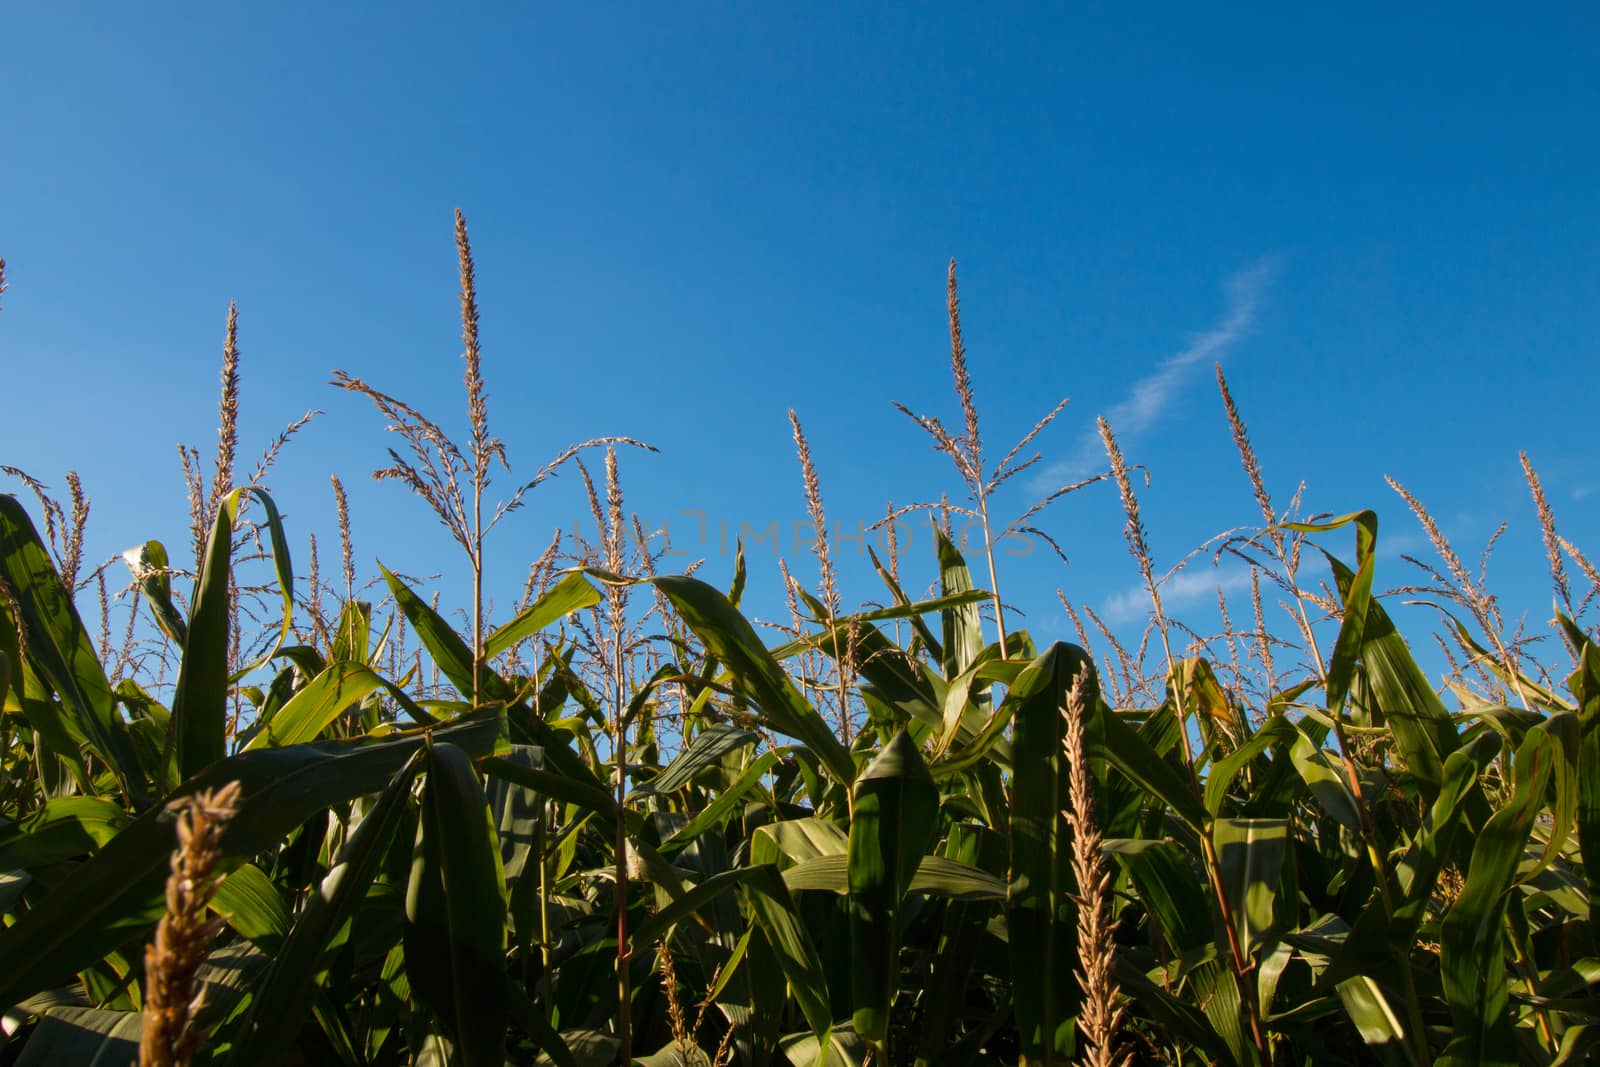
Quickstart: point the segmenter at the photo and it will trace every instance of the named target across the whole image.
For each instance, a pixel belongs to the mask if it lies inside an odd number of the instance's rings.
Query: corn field
[[[384,569],[364,574],[338,479],[339,567],[330,575],[281,515],[270,485],[274,459],[305,420],[290,424],[250,470],[239,464],[237,323],[228,316],[216,463],[184,449],[193,544],[147,543],[97,570],[82,557],[89,498],[75,474],[62,501],[30,472],[0,467],[18,495],[0,495],[0,1063],[13,1064],[404,1065],[643,1067],[1152,1064],[1580,1064],[1600,1055],[1600,634],[1594,620],[1600,573],[1557,529],[1533,466],[1522,457],[1553,580],[1555,618],[1537,635],[1506,624],[1484,571],[1466,566],[1420,501],[1395,482],[1436,553],[1381,582],[1375,512],[1317,515],[1275,504],[1219,368],[1220,407],[1260,514],[1203,549],[1250,568],[1249,604],[1221,605],[1223,633],[1200,633],[1170,615],[1139,510],[1139,481],[1104,419],[1105,470],[1010,518],[995,513],[996,489],[1033,464],[1058,405],[996,463],[986,450],[962,343],[954,264],[947,282],[958,423],[904,411],[951,464],[954,494],[917,509],[934,515],[936,552],[872,554],[881,588],[847,594],[821,537],[814,585],[783,572],[791,620],[759,629],[743,610],[744,556],[727,587],[663,570],[654,539],[625,508],[620,464],[642,442],[607,437],[574,445],[500,495],[513,467],[491,426],[468,229],[458,214],[466,436],[350,372],[333,381],[392,431],[391,464],[375,474],[445,526],[472,581],[464,621],[448,619],[425,582]],[[1148,622],[1136,644],[1063,595],[1078,641],[1037,645],[1003,596],[1002,538],[1044,533],[1048,512],[1096,481],[1118,492],[1131,565],[1149,592]],[[484,586],[486,541],[510,514],[527,527],[544,479],[574,473],[593,504],[593,535],[557,533],[500,619]],[[1407,597],[1437,608],[1428,654],[1447,668],[1432,680],[1389,613]],[[824,531],[823,493],[800,416],[791,414],[806,508]],[[963,546],[950,532],[953,516],[983,531]]]

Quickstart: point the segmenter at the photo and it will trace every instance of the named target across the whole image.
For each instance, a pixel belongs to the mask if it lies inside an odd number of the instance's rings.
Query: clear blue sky
[[[0,457],[53,483],[75,466],[96,503],[90,554],[102,558],[152,535],[182,544],[185,507],[174,444],[214,441],[217,363],[227,301],[240,302],[248,452],[309,406],[328,409],[291,447],[271,485],[297,532],[331,530],[330,469],[352,486],[359,553],[417,573],[443,569],[444,535],[417,503],[366,479],[387,442],[371,409],[325,383],[341,367],[461,425],[451,209],[463,208],[473,227],[495,427],[525,473],[577,438],[623,432],[659,445],[661,455],[624,457],[630,506],[690,542],[691,508],[711,516],[714,577],[716,522],[789,525],[802,511],[785,410],[798,409],[812,437],[831,514],[851,528],[884,506],[957,487],[890,400],[952,417],[943,304],[945,260],[960,259],[966,335],[989,442],[1001,450],[1062,395],[1073,400],[1042,446],[1060,472],[1082,465],[1095,414],[1111,412],[1132,460],[1152,469],[1145,513],[1162,559],[1255,515],[1211,381],[1211,361],[1223,361],[1280,501],[1304,478],[1310,510],[1381,509],[1386,544],[1418,550],[1418,536],[1380,477],[1389,472],[1420,494],[1471,557],[1502,517],[1513,523],[1495,568],[1509,609],[1542,623],[1550,598],[1516,450],[1526,448],[1546,480],[1563,532],[1600,553],[1600,461],[1591,406],[1600,382],[1600,16],[1591,5],[1383,7],[1206,9],[1189,6],[855,5],[442,5],[31,5],[10,5],[0,41],[8,107],[0,133],[0,244],[12,281],[0,322],[7,413]],[[1113,610],[1136,576],[1121,547],[1115,497],[1101,485],[1049,513],[1045,524],[1073,557],[1068,569],[1038,553],[1012,567],[1008,590],[1040,637],[1068,636],[1052,590]],[[583,514],[567,478],[505,526],[494,558],[504,599],[556,524]],[[760,612],[774,615],[775,567],[769,551],[752,559]],[[851,597],[878,592],[847,544]],[[1409,578],[1394,560],[1378,581]]]

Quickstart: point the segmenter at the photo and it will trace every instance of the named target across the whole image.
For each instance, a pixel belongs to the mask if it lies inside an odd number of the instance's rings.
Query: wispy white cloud
[[[1200,567],[1182,570],[1165,581],[1160,587],[1163,606],[1172,615],[1176,609],[1194,606],[1204,602],[1215,606],[1218,587],[1228,594],[1250,588],[1250,578],[1248,566],[1218,568]],[[1130,586],[1107,597],[1103,604],[1102,616],[1109,625],[1122,625],[1147,616],[1151,608],[1148,590],[1142,583]]]
[[[1198,367],[1221,360],[1230,348],[1251,330],[1261,303],[1277,271],[1278,257],[1264,257],[1248,268],[1228,278],[1224,285],[1225,307],[1221,318],[1209,329],[1191,338],[1186,348],[1162,362],[1153,372],[1135,382],[1125,397],[1102,412],[1123,445],[1155,424]],[[1074,453],[1044,469],[1034,481],[1038,490],[1047,491],[1062,483],[1104,468],[1106,460],[1098,434],[1093,428],[1087,429]]]
[[[1581,485],[1574,488],[1571,494],[1574,500],[1582,500],[1592,495],[1594,491],[1594,487],[1590,485]]]

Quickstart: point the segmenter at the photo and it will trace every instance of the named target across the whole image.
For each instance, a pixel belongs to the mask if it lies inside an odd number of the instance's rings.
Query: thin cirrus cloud
[[[1163,606],[1169,610],[1195,606],[1206,602],[1215,607],[1219,587],[1226,594],[1241,591],[1250,587],[1249,567],[1239,565],[1221,568],[1201,567],[1179,571],[1160,584]],[[1109,596],[1103,601],[1103,612],[1106,622],[1111,625],[1122,625],[1147,617],[1152,607],[1148,589],[1142,584],[1132,585]]]
[[[1278,268],[1278,257],[1268,256],[1228,278],[1224,285],[1225,309],[1217,324],[1193,338],[1186,348],[1161,363],[1155,371],[1134,383],[1124,398],[1102,413],[1123,444],[1155,424],[1199,366],[1220,361],[1232,346],[1248,334]],[[1074,453],[1044,469],[1034,480],[1034,489],[1049,492],[1063,482],[1076,479],[1105,468],[1106,458],[1097,431],[1087,430]]]

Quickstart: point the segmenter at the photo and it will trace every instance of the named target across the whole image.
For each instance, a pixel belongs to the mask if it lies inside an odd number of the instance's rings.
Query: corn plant
[[[422,496],[466,555],[473,574],[465,633],[418,580],[383,569],[363,585],[342,482],[333,481],[341,532],[339,581],[295,572],[288,532],[263,478],[236,479],[230,459],[195,496],[202,534],[194,573],[177,571],[158,541],[129,554],[132,634],[158,651],[143,657],[86,627],[78,601],[110,603],[81,557],[88,498],[74,477],[65,506],[30,479],[32,507],[0,494],[0,987],[6,1063],[417,1064],[691,1067],[918,1064],[1576,1064],[1593,1058],[1600,1033],[1595,898],[1600,879],[1600,649],[1592,619],[1600,575],[1556,523],[1531,461],[1522,459],[1549,555],[1560,666],[1542,664],[1529,634],[1506,628],[1484,572],[1465,567],[1419,500],[1399,486],[1440,558],[1385,594],[1374,511],[1320,517],[1276,508],[1225,379],[1217,384],[1262,522],[1209,546],[1252,568],[1252,625],[1207,636],[1172,617],[1114,428],[1100,425],[1129,548],[1151,604],[1143,641],[1124,643],[1092,613],[1076,644],[1036,642],[1001,598],[994,544],[1064,492],[991,529],[997,491],[1052,413],[994,468],[986,467],[950,271],[951,355],[964,432],[914,415],[956,467],[963,507],[986,528],[976,578],[957,540],[940,528],[929,559],[874,558],[883,587],[852,610],[823,545],[816,593],[786,574],[792,621],[770,642],[743,609],[743,555],[728,586],[658,570],[647,532],[624,509],[616,437],[598,487],[577,448],[561,453],[591,490],[597,534],[546,548],[508,618],[495,623],[484,587],[483,538],[552,467],[483,510],[492,464],[510,467],[489,426],[470,248],[458,217],[469,441],[457,446],[438,421],[350,376],[410,447],[381,472]],[[1396,628],[1395,597],[1424,598],[1436,607],[1448,676],[1436,687]],[[808,507],[823,526],[820,482],[798,415],[792,417]],[[240,581],[237,569],[259,555],[270,581]],[[224,419],[239,385],[225,372]]]

